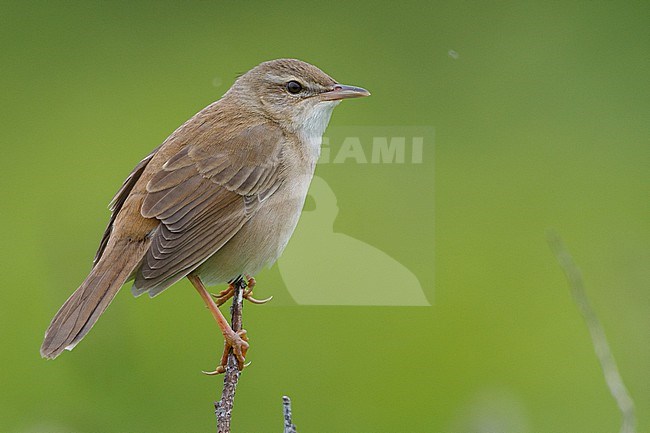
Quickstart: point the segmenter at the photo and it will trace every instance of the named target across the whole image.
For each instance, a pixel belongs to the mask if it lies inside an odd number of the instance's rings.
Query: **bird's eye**
[[[303,87],[302,86],[298,81],[293,80],[286,83],[286,88],[289,93],[293,94],[297,94],[302,91]]]

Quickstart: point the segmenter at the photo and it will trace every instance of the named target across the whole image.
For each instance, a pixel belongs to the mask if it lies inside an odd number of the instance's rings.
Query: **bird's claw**
[[[228,288],[225,289],[221,291],[217,294],[211,293],[211,295],[214,299],[215,303],[219,306],[223,305],[224,303],[234,295],[234,288],[232,284],[229,284]]]
[[[256,280],[252,277],[246,276],[247,283],[246,288],[243,292],[242,297],[250,302],[254,304],[264,304],[268,302],[273,299],[273,295],[265,299],[257,299],[252,296],[253,289],[256,284]],[[214,299],[217,306],[221,306],[229,299],[234,295],[235,289],[233,283],[229,283],[228,287],[217,294],[211,294]]]
[[[247,289],[243,294],[243,299],[245,299],[254,304],[264,304],[268,302],[273,299],[273,296],[269,296],[268,298],[262,299],[261,300],[257,299],[252,296],[252,289]]]
[[[202,371],[202,373],[209,376],[213,376],[225,373],[225,369],[223,366],[219,365],[214,371]]]
[[[245,357],[249,346],[247,334],[247,330],[241,330],[237,332],[232,331],[224,334],[224,349],[220,364],[214,371],[203,371],[204,374],[211,376],[225,373],[231,349],[236,358],[239,371],[243,370],[250,363],[245,363]]]

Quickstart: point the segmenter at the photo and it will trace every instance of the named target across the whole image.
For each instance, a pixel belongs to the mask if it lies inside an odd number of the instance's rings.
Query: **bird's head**
[[[289,131],[310,136],[322,136],[334,107],[343,99],[370,96],[369,92],[362,88],[339,84],[335,80],[315,66],[296,59],[279,59],[262,63],[240,77],[233,85],[227,95],[239,99],[255,111],[276,122]]]

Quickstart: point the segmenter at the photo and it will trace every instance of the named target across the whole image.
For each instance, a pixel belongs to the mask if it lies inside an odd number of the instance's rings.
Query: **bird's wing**
[[[264,125],[249,129],[242,133],[200,147],[188,145],[167,161],[148,183],[141,211],[143,217],[159,219],[161,223],[152,236],[152,242],[136,275],[133,291],[136,295],[148,290],[153,296],[190,273],[231,239],[250,218],[262,202],[277,189],[280,183],[281,159],[283,134],[281,130]]]
[[[127,198],[140,178],[148,164],[160,148],[162,146],[159,146],[143,159],[139,162],[126,179],[121,187],[110,202],[109,207],[112,214],[104,233],[95,257],[93,261],[93,267],[97,264],[104,252],[112,233],[114,223]]]

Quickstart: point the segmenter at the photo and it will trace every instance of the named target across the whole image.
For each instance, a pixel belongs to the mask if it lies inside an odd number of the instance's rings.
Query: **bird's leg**
[[[274,296],[271,296],[265,299],[259,300],[252,296],[253,287],[257,284],[254,278],[248,275],[245,275],[247,284],[246,288],[243,293],[243,298],[254,304],[264,304],[271,300]],[[217,294],[212,294],[213,299],[214,298],[217,305],[220,306],[224,303],[234,295],[234,286],[236,279],[230,281],[228,288],[221,291]]]
[[[231,327],[223,315],[198,276],[193,275],[189,275],[188,278],[197,290],[216,321],[224,337],[224,350],[219,365],[215,371],[205,373],[209,375],[215,375],[225,372],[229,352],[232,348],[233,353],[237,358],[239,370],[243,370],[246,353],[249,347],[248,341],[245,330],[235,332]]]

